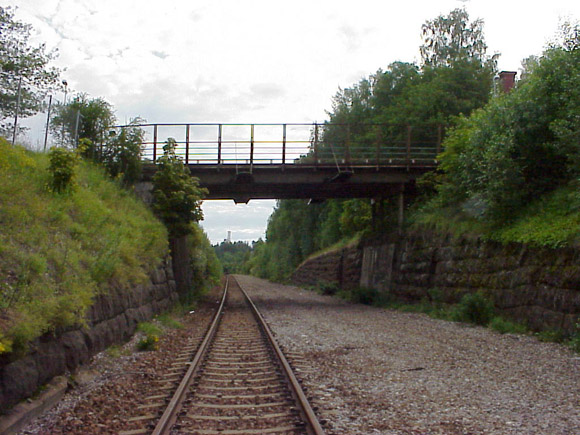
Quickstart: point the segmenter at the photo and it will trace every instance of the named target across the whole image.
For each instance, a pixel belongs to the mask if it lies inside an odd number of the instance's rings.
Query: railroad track
[[[181,433],[234,435],[251,434],[320,434],[324,433],[285,357],[276,343],[268,327],[252,302],[234,279],[230,277],[227,281],[220,307],[208,332],[191,362],[187,371],[152,433],[156,435]],[[151,433],[150,429],[145,432],[130,431],[134,433]]]

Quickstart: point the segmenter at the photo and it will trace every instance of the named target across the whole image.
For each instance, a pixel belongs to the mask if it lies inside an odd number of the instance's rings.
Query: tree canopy
[[[448,202],[467,201],[478,201],[484,216],[499,222],[512,218],[525,203],[580,177],[580,51],[569,42],[563,46],[550,48],[538,59],[533,68],[510,94],[496,97],[486,106],[461,121],[445,143],[446,150],[441,159],[442,168],[446,174],[445,184],[440,187],[440,199]]]
[[[55,106],[55,113],[51,120],[51,130],[56,137],[57,141],[71,147],[76,147],[79,139],[82,138],[90,140],[93,144],[102,143],[108,131],[114,124],[116,119],[114,113],[112,105],[102,98],[91,98],[85,93],[77,94],[67,105],[59,104]]]
[[[165,224],[172,238],[178,238],[190,234],[192,230],[191,223],[203,220],[203,213],[201,209],[201,200],[208,190],[199,187],[198,179],[193,177],[181,158],[175,154],[176,139],[169,138],[164,147],[164,155],[157,160],[157,170],[153,178],[153,194],[154,200],[153,209],[157,215]]]
[[[459,61],[476,61],[483,64],[488,60],[486,56],[487,46],[485,42],[483,29],[484,21],[480,19],[470,22],[468,12],[464,9],[459,8],[451,11],[447,16],[441,15],[432,20],[426,21],[422,27],[423,44],[419,47],[423,64],[434,67],[441,66],[450,66]]]
[[[20,97],[19,116],[24,117],[30,116],[38,112],[48,91],[56,86],[59,75],[59,70],[48,65],[55,56],[55,52],[47,52],[44,44],[37,46],[31,46],[29,40],[32,26],[15,20],[12,8],[0,7],[0,127],[5,130],[9,126],[10,118],[15,116],[18,97],[18,90],[20,86]]]

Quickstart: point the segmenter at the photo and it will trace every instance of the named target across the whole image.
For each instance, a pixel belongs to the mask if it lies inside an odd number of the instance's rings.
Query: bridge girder
[[[277,165],[189,165],[190,172],[200,180],[200,186],[207,188],[209,193],[205,199],[231,199],[238,203],[245,203],[252,199],[309,199],[320,200],[336,198],[384,198],[401,192],[405,185],[412,182],[423,173],[434,169],[434,165],[430,163],[424,165],[379,167],[375,166],[364,166],[339,169],[335,166]],[[144,172],[144,181],[150,180],[155,170],[154,165],[148,165]]]

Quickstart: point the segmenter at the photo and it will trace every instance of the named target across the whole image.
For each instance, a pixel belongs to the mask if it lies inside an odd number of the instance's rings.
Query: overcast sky
[[[58,49],[59,55],[54,64],[64,70],[62,77],[68,81],[69,93],[84,92],[93,97],[102,97],[113,105],[120,124],[139,116],[152,123],[205,122],[233,123],[306,122],[323,121],[338,86],[347,87],[395,61],[418,62],[422,23],[465,5],[472,19],[483,18],[489,54],[500,52],[499,70],[518,70],[522,58],[539,53],[556,33],[560,19],[580,20],[580,0],[553,0],[548,2],[477,0],[462,2],[456,0],[424,1],[340,1],[167,0],[163,2],[146,0],[4,0],[3,6],[17,6],[16,18],[33,26],[33,43],[46,43],[48,49]],[[232,201],[206,201],[204,227],[213,243],[223,240],[231,229],[233,240],[254,240],[262,236],[274,201],[252,201],[247,205],[234,206]],[[31,121],[28,141],[37,146],[43,137],[43,122]],[[63,94],[54,97],[62,101]]]

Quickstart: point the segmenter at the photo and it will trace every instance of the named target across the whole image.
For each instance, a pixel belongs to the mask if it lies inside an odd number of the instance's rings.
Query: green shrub
[[[379,294],[378,290],[374,288],[364,287],[355,287],[351,292],[351,299],[353,302],[360,303],[368,305],[373,305],[378,300]]]
[[[214,249],[206,234],[198,223],[191,223],[191,232],[187,237],[187,245],[190,255],[190,269],[192,273],[192,282],[190,290],[187,295],[182,296],[182,302],[188,305],[196,303],[213,287],[219,284],[223,273],[222,267]]]
[[[201,207],[201,200],[207,193],[207,189],[199,187],[199,179],[192,177],[190,170],[185,166],[182,158],[175,153],[176,143],[174,138],[169,138],[164,147],[164,155],[157,159],[157,170],[153,178],[153,209],[161,221],[165,223],[171,238],[178,238],[192,233],[192,222],[198,222],[203,219],[203,213]]]
[[[359,287],[347,290],[343,289],[340,290],[335,294],[339,297],[354,303],[359,303],[369,305],[377,305],[381,302],[380,293],[376,289],[365,287]]]
[[[535,334],[539,341],[546,342],[550,342],[561,343],[564,341],[565,335],[562,330],[557,329],[555,330],[547,330],[541,331]]]
[[[443,299],[444,299],[443,295],[443,291],[440,288],[434,287],[432,288],[431,288],[427,291],[428,297],[430,301],[431,302],[436,305],[443,303]]]
[[[456,321],[466,322],[484,326],[490,322],[494,314],[494,307],[492,302],[481,292],[477,292],[475,293],[469,293],[463,296],[461,300],[454,309],[452,315],[452,319]]]
[[[340,288],[337,282],[322,281],[317,283],[316,287],[316,291],[321,294],[324,295],[333,295],[339,292]]]
[[[580,335],[575,335],[569,340],[568,345],[574,352],[579,353],[580,353]]]
[[[145,335],[137,343],[137,349],[141,351],[146,351],[157,350],[158,346],[159,339],[163,332],[161,328],[157,325],[153,323],[147,322],[143,322],[138,324],[137,331]]]
[[[573,333],[567,344],[574,352],[579,353],[580,353],[580,322],[576,324],[576,330],[574,334]]]
[[[126,185],[132,185],[139,180],[142,170],[142,145],[145,133],[141,128],[137,126],[142,120],[138,118],[131,121],[130,125],[122,129],[111,136],[109,136],[103,150],[102,163],[111,177],[121,180]]]
[[[492,329],[502,334],[508,333],[519,334],[523,334],[527,332],[527,328],[524,325],[507,320],[499,316],[495,316],[491,321],[489,325]]]
[[[50,149],[49,156],[50,163],[49,168],[50,179],[49,184],[49,188],[52,192],[61,193],[72,189],[74,185],[75,169],[78,159],[76,153],[64,148],[54,147]]]
[[[580,353],[580,319],[579,317],[578,321],[575,326],[576,326],[575,331],[568,342],[568,346],[575,352]]]

